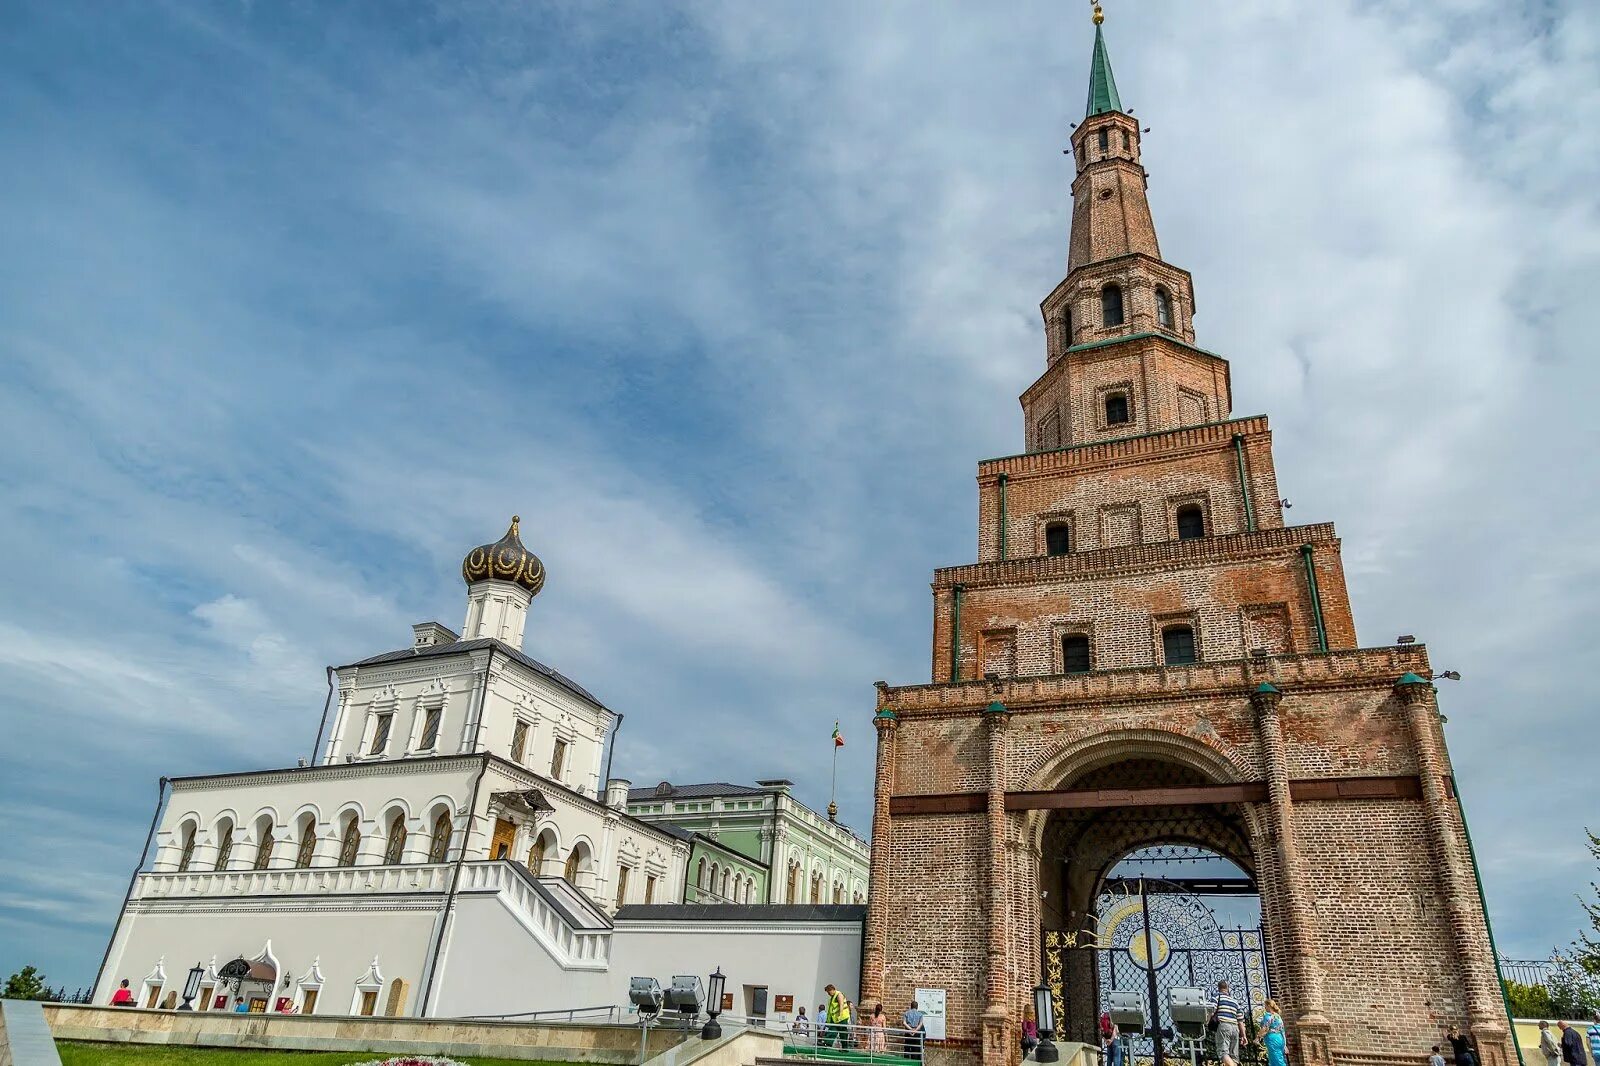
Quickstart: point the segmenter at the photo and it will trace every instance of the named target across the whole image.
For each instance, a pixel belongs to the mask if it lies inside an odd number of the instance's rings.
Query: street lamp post
[[[181,1011],[194,1011],[193,1001],[197,996],[200,983],[204,976],[205,968],[198,964],[188,972],[183,993],[182,1002],[177,1009]]]
[[[707,1005],[708,1020],[701,1032],[701,1038],[707,1040],[718,1039],[722,1034],[717,1018],[721,1012],[726,978],[719,966],[708,980]]]
[[[1035,1061],[1039,1063],[1056,1063],[1059,1059],[1059,1052],[1053,1041],[1055,1033],[1054,1004],[1051,990],[1048,985],[1042,983],[1033,989],[1033,997],[1035,1016],[1038,1027],[1038,1043],[1034,1051]]]

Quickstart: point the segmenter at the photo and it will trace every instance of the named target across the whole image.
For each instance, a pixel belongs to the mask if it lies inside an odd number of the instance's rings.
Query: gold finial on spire
[[[1092,21],[1097,26],[1103,23],[1104,19],[1103,11],[1100,3],[1096,0],[1091,0],[1093,7]]]
[[[513,515],[511,519],[508,535],[514,537],[519,536],[520,515]]]

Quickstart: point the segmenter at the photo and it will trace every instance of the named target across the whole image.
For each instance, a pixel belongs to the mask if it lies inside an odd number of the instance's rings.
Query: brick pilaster
[[[1309,1066],[1331,1063],[1330,1024],[1323,1012],[1320,962],[1317,957],[1317,936],[1315,919],[1294,836],[1293,804],[1279,710],[1282,694],[1270,684],[1263,684],[1251,693],[1269,798],[1270,832],[1275,846],[1284,930],[1289,943],[1289,973],[1298,1003],[1285,1009],[1294,1011],[1299,1060]]]
[[[986,1006],[982,1020],[982,1066],[1006,1066],[1013,1056],[1008,1003],[1009,921],[1007,859],[1007,818],[1005,809],[1007,752],[1010,713],[1001,702],[990,703],[986,714],[988,734],[988,781],[986,814],[989,848],[987,877],[988,895],[986,914],[988,934],[986,980]]]
[[[875,795],[868,888],[868,914],[863,943],[863,969],[860,986],[862,1006],[882,1002],[888,921],[888,863],[890,859],[891,824],[890,801],[894,786],[895,744],[898,720],[892,711],[880,709],[874,719],[877,735]]]
[[[1422,784],[1422,797],[1434,864],[1439,873],[1448,921],[1460,968],[1470,1031],[1477,1041],[1483,1066],[1507,1066],[1515,1058],[1500,996],[1494,985],[1495,966],[1487,944],[1486,932],[1475,907],[1476,887],[1467,874],[1471,866],[1454,802],[1445,789],[1446,770],[1439,730],[1434,686],[1422,679],[1396,684],[1396,692],[1403,705]]]

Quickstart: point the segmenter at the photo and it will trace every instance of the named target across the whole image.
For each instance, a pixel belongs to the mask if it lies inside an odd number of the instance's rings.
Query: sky
[[[1018,395],[1045,366],[1038,303],[1063,276],[1069,215],[1068,124],[1082,117],[1092,33],[1087,3],[389,3],[19,3],[0,6],[0,551],[0,974],[31,962],[68,987],[90,982],[155,808],[158,777],[294,764],[315,740],[328,666],[409,644],[411,622],[463,619],[459,559],[518,515],[550,578],[530,613],[526,648],[625,714],[615,769],[638,782],[791,777],[812,807],[827,804],[833,722],[839,719],[841,817],[864,832],[871,818],[873,682],[928,679],[932,569],[975,557],[975,462],[1023,448]],[[1581,830],[1600,821],[1593,776],[1595,545],[1594,293],[1600,289],[1600,6],[1578,0],[1207,4],[1109,0],[1105,30],[1124,104],[1138,112],[1163,255],[1195,276],[1198,343],[1232,359],[1236,414],[1271,414],[1279,482],[1297,522],[1337,521],[1362,644],[1417,634],[1438,668],[1462,672],[1440,695],[1501,951],[1536,958],[1573,938],[1592,871]]]

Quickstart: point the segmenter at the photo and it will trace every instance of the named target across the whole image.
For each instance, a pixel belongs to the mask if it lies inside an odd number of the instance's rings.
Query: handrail
[[[546,1010],[497,1014],[467,1015],[462,1017],[473,1020],[506,1020],[513,1019],[529,1021],[547,1020],[564,1016],[564,1020],[571,1022],[579,1020],[577,1016],[584,1015],[583,1020],[593,1020],[596,1013],[603,1012],[601,1016],[608,1023],[622,1016],[624,1008],[614,1005],[600,1005],[602,1006]]]
[[[870,1062],[898,1063],[923,1060],[927,1035],[925,1031],[854,1023],[812,1023],[798,1029],[792,1021],[786,1032],[783,1053],[785,1057],[809,1059],[849,1058],[851,1062],[861,1062],[863,1057]]]

